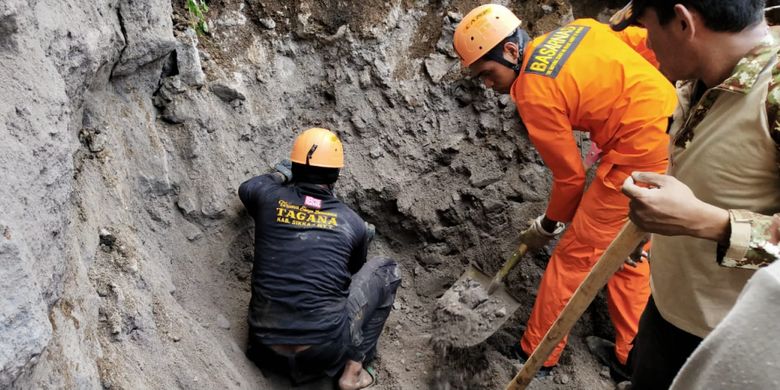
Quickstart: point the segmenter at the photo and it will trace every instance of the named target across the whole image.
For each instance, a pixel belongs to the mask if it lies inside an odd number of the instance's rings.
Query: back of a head
[[[664,25],[670,22],[675,16],[674,6],[680,4],[700,14],[704,21],[705,26],[709,29],[718,32],[731,32],[735,33],[762,21],[764,17],[765,0],[645,0],[635,0],[630,3],[634,17],[639,17],[649,6],[656,12],[660,24]]]
[[[337,181],[340,170],[344,166],[343,159],[343,149],[342,144],[335,133],[323,128],[310,128],[296,138],[291,151],[290,159],[292,164],[293,181],[317,184],[332,184]]]

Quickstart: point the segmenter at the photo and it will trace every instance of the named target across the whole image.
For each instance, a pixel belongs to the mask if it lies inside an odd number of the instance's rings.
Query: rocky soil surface
[[[210,0],[206,16],[209,34],[198,34],[182,0],[3,0],[0,4],[0,221],[0,387],[24,389],[215,389],[287,389],[290,384],[282,378],[266,377],[244,356],[253,226],[236,196],[237,185],[286,156],[295,134],[313,125],[334,129],[344,141],[347,165],[337,188],[341,198],[377,227],[378,236],[369,254],[393,256],[401,263],[404,280],[379,348],[380,389],[502,389],[519,367],[508,355],[530,311],[549,252],[531,254],[505,278],[509,291],[523,303],[499,332],[480,345],[465,349],[435,350],[431,342],[434,303],[472,262],[493,274],[512,251],[519,231],[545,208],[550,176],[529,142],[509,96],[498,96],[465,77],[451,47],[451,34],[461,16],[481,1]],[[610,336],[604,310],[589,310],[575,329],[561,363],[551,378],[533,383],[533,388],[596,389],[615,386],[585,348],[584,335]],[[546,32],[575,17],[605,17],[623,1],[530,0],[505,3],[522,16],[533,35]]]

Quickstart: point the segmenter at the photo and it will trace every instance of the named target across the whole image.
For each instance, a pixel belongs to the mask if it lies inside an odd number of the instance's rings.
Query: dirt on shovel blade
[[[491,279],[471,266],[464,275],[438,300],[435,314],[437,334],[433,336],[435,342],[458,347],[469,347],[480,343],[492,335],[514,312],[519,306],[518,302],[508,294],[503,286],[499,288],[489,296],[487,290]]]

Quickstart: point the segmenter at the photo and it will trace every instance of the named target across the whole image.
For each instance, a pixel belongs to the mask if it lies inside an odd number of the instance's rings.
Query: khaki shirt
[[[776,260],[762,248],[769,234],[770,215],[780,211],[780,169],[778,165],[778,145],[780,129],[768,123],[766,109],[772,69],[777,65],[777,54],[780,37],[772,34],[738,63],[732,75],[720,85],[706,91],[692,108],[690,100],[697,82],[685,82],[678,85],[679,105],[670,132],[672,138],[669,173],[688,185],[697,197],[707,203],[729,210],[731,218],[731,234],[729,248],[719,248],[716,242],[685,236],[654,236],[651,258],[651,283],[653,296],[662,316],[676,327],[700,337],[706,336],[721,320],[732,306],[746,282],[758,268]],[[773,91],[769,99],[778,94]]]

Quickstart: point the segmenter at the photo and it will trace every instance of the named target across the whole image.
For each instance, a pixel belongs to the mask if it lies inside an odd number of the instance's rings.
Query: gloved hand
[[[285,177],[285,183],[290,182],[293,178],[291,167],[292,167],[290,159],[281,159],[274,167],[274,169]]]
[[[554,238],[564,230],[565,224],[557,222],[555,230],[551,232],[546,231],[542,226],[542,221],[546,216],[543,214],[531,222],[531,225],[525,230],[520,233],[520,242],[526,244],[530,250],[537,250],[542,248],[550,242]]]
[[[372,241],[375,235],[375,227],[372,223],[364,222],[366,229],[367,238],[369,243]]]

